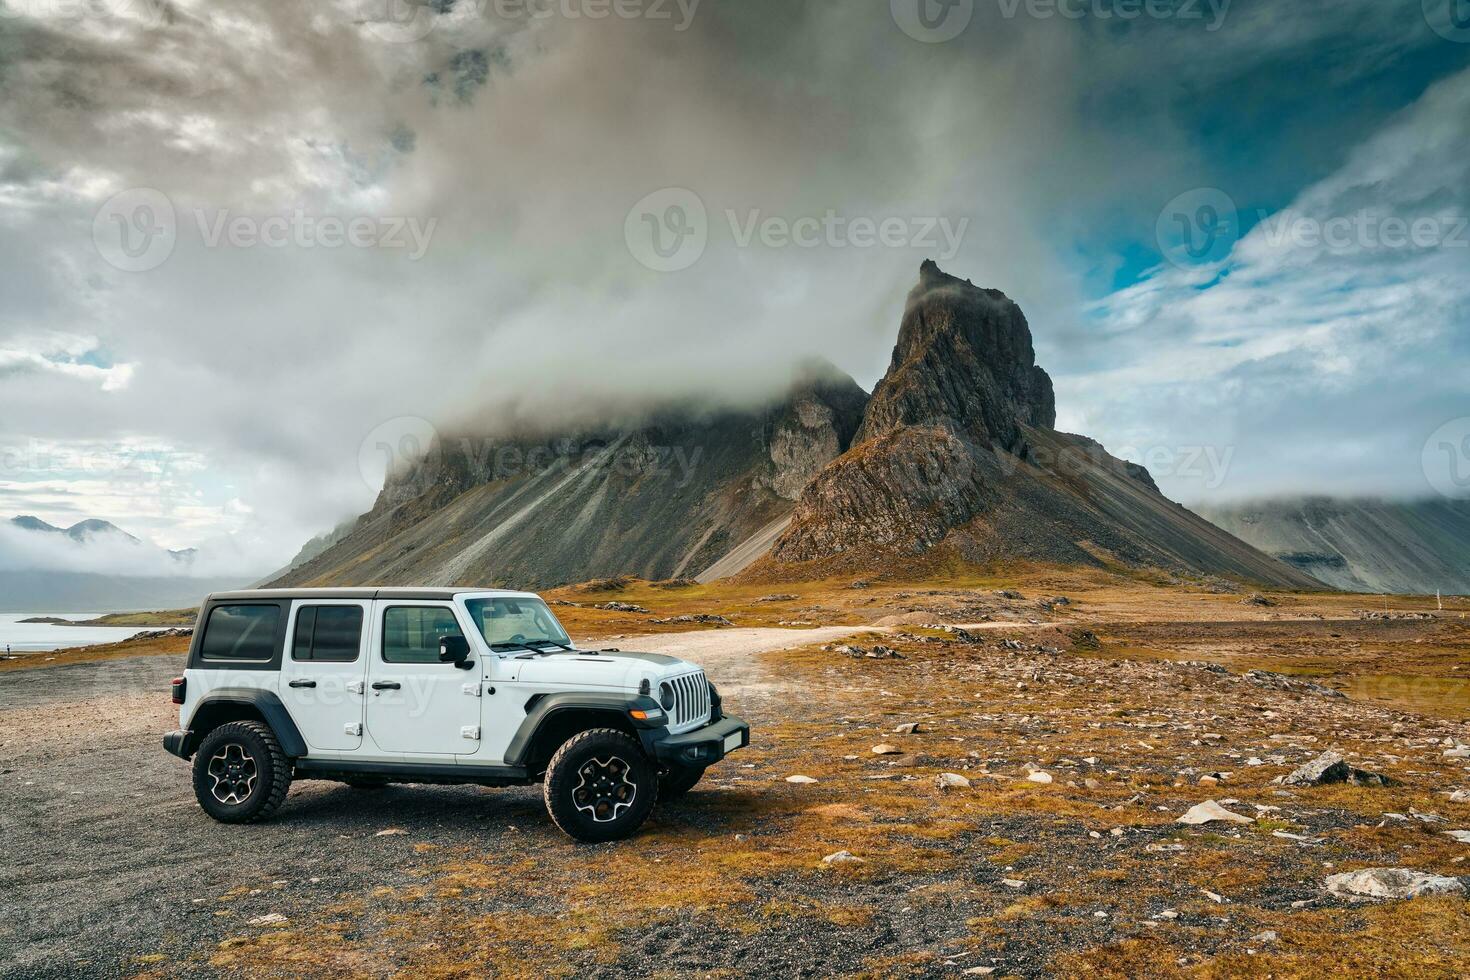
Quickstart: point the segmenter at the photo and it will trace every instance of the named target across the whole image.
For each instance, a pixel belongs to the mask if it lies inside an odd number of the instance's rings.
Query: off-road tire
[[[577,734],[565,742],[552,757],[546,772],[542,794],[549,814],[559,829],[580,842],[595,843],[624,839],[635,833],[647,818],[658,798],[659,782],[656,766],[645,756],[638,741],[617,729],[592,729]]]
[[[292,779],[292,767],[270,727],[259,721],[239,721],[223,724],[209,732],[200,744],[193,761],[193,783],[197,800],[206,813],[216,820],[225,823],[250,823],[264,820],[271,816],[285,799]]]
[[[665,802],[680,798],[689,792],[700,780],[706,771],[706,767],[698,766],[674,766],[660,775],[659,799]]]

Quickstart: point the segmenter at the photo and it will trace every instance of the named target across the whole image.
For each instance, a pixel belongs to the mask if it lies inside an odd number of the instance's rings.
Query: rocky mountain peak
[[[982,445],[1013,449],[1022,441],[1020,424],[1051,430],[1055,422],[1055,403],[1051,379],[1036,363],[1029,323],[1017,305],[999,290],[981,288],[942,271],[932,260],[921,265],[919,282],[910,293],[888,372],[872,393],[857,443],[878,438],[908,425],[940,426],[962,432]]]

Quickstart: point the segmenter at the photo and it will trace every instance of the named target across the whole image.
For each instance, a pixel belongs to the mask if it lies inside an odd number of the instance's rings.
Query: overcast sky
[[[29,512],[61,525],[96,516],[173,549],[232,538],[231,552],[262,571],[287,559],[304,539],[371,505],[383,467],[379,448],[430,421],[441,429],[565,422],[668,396],[750,404],[782,388],[796,359],[820,353],[871,387],[887,364],[904,298],[924,257],[1020,302],[1058,389],[1060,424],[1150,465],[1167,494],[1189,503],[1302,492],[1426,496],[1446,481],[1424,467],[1444,445],[1470,453],[1470,229],[1470,26],[1459,28],[1447,0],[1316,2],[1033,0],[442,0],[414,9],[397,0],[242,3],[220,0],[0,0],[0,518]]]

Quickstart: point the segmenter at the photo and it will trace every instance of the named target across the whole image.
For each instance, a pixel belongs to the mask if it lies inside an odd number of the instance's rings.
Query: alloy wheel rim
[[[220,803],[231,805],[243,803],[253,792],[259,770],[253,757],[246,752],[240,743],[231,742],[222,747],[210,760],[207,771],[212,780],[211,794]]]
[[[618,755],[605,758],[593,758],[578,768],[579,783],[572,791],[572,800],[578,811],[588,814],[595,823],[607,823],[615,821],[623,812],[632,806],[637,794],[637,785],[631,778],[631,765]]]

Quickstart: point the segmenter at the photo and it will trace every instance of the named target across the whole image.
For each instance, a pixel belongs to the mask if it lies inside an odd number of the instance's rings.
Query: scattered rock
[[[1386,780],[1380,775],[1352,767],[1340,753],[1329,750],[1303,765],[1282,779],[1282,786],[1303,786],[1350,782],[1355,785],[1384,785]]]
[[[898,725],[894,730],[894,734],[914,734],[920,730],[920,725],[916,722],[909,722]]]
[[[404,828],[393,827],[378,832],[373,836],[378,837],[403,836],[407,836],[410,832]]]
[[[1201,825],[1213,822],[1227,822],[1243,824],[1253,823],[1253,819],[1228,810],[1215,801],[1211,800],[1199,804],[1192,808],[1175,822],[1191,825]]]
[[[283,913],[269,913],[248,920],[247,924],[251,926],[269,926],[286,924],[289,920]]]
[[[617,601],[611,601],[596,605],[592,608],[607,611],[647,614],[651,611],[638,605]]]
[[[1461,843],[1470,844],[1470,830],[1454,830],[1442,832],[1446,835]]]
[[[1069,634],[1075,648],[1090,650],[1099,649],[1101,645],[1100,640],[1091,630],[1082,629],[1076,630]]]
[[[1312,682],[1302,680],[1278,673],[1261,670],[1251,670],[1241,676],[1244,680],[1256,686],[1282,691],[1310,693],[1337,699],[1343,699],[1347,696],[1340,691]],[[1314,737],[1303,737],[1302,741],[1315,741]]]
[[[1278,934],[1273,930],[1268,930],[1251,937],[1250,942],[1262,944],[1271,944],[1278,941]]]
[[[798,774],[786,777],[786,782],[794,784],[799,784],[803,785],[810,784],[814,784],[819,781],[812,777],[805,775]]]
[[[1027,780],[1041,784],[1050,784],[1054,781],[1052,776],[1047,772],[1038,770],[1028,774]]]
[[[1456,878],[1439,876],[1402,868],[1369,868],[1353,872],[1330,875],[1324,883],[1330,894],[1355,900],[1372,899],[1410,899],[1425,895],[1442,895],[1462,893],[1465,889],[1462,881]]]
[[[959,774],[946,772],[938,775],[936,779],[936,785],[942,790],[969,788],[972,785],[969,779]]]
[[[710,614],[686,614],[672,617],[652,620],[655,625],[684,624],[713,624],[719,626],[734,626],[733,622],[722,616]],[[644,612],[648,610],[637,610]]]
[[[845,865],[862,864],[866,863],[865,859],[856,856],[847,851],[843,850],[828,855],[822,859],[822,864],[827,865]]]
[[[882,743],[872,747],[872,753],[876,755],[899,755],[903,754],[904,750],[897,746],[887,743]]]
[[[1020,593],[1014,590],[1005,589],[995,590],[993,594],[997,597],[1006,600],[1021,600],[1025,597]]]
[[[1278,604],[1276,602],[1258,593],[1254,593],[1249,596],[1239,601],[1239,604],[1256,606],[1261,607],[1272,607]]]
[[[758,603],[766,603],[790,601],[800,598],[795,594],[774,594],[761,597],[755,600]]]
[[[1000,883],[1005,886],[1014,889],[1022,889],[1028,886],[1026,881],[1008,878],[1003,878]]]

